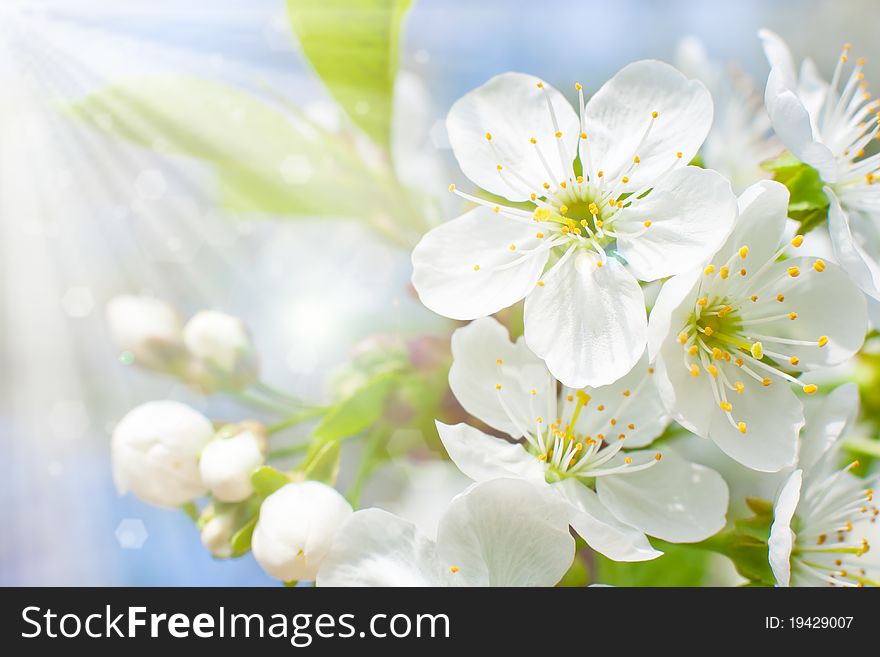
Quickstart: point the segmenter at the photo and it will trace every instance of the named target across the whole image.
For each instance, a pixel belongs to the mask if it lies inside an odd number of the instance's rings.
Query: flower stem
[[[269,435],[273,434],[324,414],[327,409],[323,407],[312,407],[295,414],[289,416],[273,424],[268,426],[266,430]]]

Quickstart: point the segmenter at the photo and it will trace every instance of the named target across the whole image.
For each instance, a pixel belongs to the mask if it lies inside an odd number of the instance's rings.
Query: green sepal
[[[290,477],[284,473],[270,466],[264,465],[253,472],[251,476],[251,483],[256,493],[259,497],[264,499],[291,481]]]

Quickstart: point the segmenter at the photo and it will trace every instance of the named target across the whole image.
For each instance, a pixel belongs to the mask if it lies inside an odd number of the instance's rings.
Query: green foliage
[[[596,553],[594,569],[595,573],[593,582],[624,587],[694,587],[703,585],[707,571],[709,555],[698,549],[679,545],[663,544],[664,554],[656,559],[643,562],[616,562]]]
[[[799,161],[790,154],[786,154],[776,160],[766,163],[763,168],[773,172],[775,180],[785,185],[790,192],[789,211],[789,216],[800,223],[799,232],[805,234],[826,221],[829,202],[823,190],[825,184],[815,169]]]
[[[232,556],[237,557],[242,556],[250,550],[253,533],[258,520],[258,515],[254,515],[233,535],[230,541],[232,549]]]
[[[131,79],[106,87],[67,109],[71,114],[102,131],[160,152],[197,158],[212,166],[217,173],[222,206],[230,210],[304,216],[365,217],[380,211],[385,200],[377,191],[365,164],[351,152],[341,150],[334,135],[330,135],[302,117],[292,116],[260,98],[224,84],[184,75],[154,75]]]
[[[571,565],[566,573],[557,585],[559,587],[583,587],[588,585],[590,581],[590,575],[589,570],[584,560],[580,554],[576,554],[575,558]]]
[[[340,443],[337,439],[322,443],[318,443],[302,464],[299,469],[307,479],[321,482],[331,486],[335,484],[339,469],[341,454]]]
[[[401,26],[404,15],[409,5],[409,0],[287,0],[288,13],[292,27],[298,38],[304,53],[330,92],[354,123],[379,145],[387,149],[390,139],[390,126],[395,78],[398,69]]]
[[[260,498],[266,498],[277,490],[291,481],[288,475],[270,466],[262,466],[254,471],[251,476],[251,482],[255,491]]]
[[[400,376],[398,372],[392,371],[381,373],[373,377],[347,397],[330,408],[314,431],[314,436],[321,441],[341,440],[357,435],[378,421],[382,416],[388,396],[394,389]]]

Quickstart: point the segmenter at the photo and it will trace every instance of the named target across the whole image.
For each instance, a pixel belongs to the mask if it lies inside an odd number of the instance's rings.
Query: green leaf
[[[389,394],[394,390],[400,375],[396,372],[384,372],[372,378],[348,397],[331,407],[314,431],[314,436],[322,441],[341,440],[358,434],[376,422],[382,417]]]
[[[850,451],[872,457],[880,458],[880,441],[864,438],[853,438],[844,442],[844,448]]]
[[[232,549],[232,556],[237,557],[241,556],[250,550],[252,537],[256,525],[258,520],[258,515],[255,515],[231,537],[230,542]]]
[[[306,458],[301,469],[306,479],[322,482],[331,486],[335,484],[339,469],[341,453],[339,440],[331,440],[318,446],[313,453]]]
[[[261,98],[225,84],[185,75],[152,75],[127,80],[107,87],[67,108],[70,113],[101,131],[163,153],[197,158],[212,166],[217,173],[221,202],[226,208],[237,211],[307,216],[325,216],[363,218],[382,213],[386,200],[377,190],[375,179],[360,158],[348,147],[341,147],[335,138],[297,114],[291,114]]]
[[[199,512],[198,508],[194,502],[190,501],[181,505],[181,508],[186,514],[190,519],[197,522],[199,519]]]
[[[653,587],[686,587],[702,585],[708,568],[708,554],[702,551],[671,544],[663,544],[664,554],[656,559],[644,562],[616,562],[597,554],[594,568],[596,575],[593,582],[617,586],[636,587],[648,586]]]
[[[786,186],[790,193],[790,197],[788,210],[791,217],[800,223],[799,232],[804,234],[826,221],[829,202],[824,192],[824,184],[817,170],[800,162],[790,154],[786,154],[776,160],[763,164],[764,168],[774,173],[774,179]]]
[[[410,0],[287,0],[288,13],[293,30],[297,36],[304,53],[330,92],[354,123],[379,145],[387,149],[390,139],[390,125],[395,77],[398,70],[401,24]]]
[[[254,471],[251,476],[251,482],[256,493],[262,498],[266,498],[277,490],[291,481],[287,475],[270,466],[262,466]]]

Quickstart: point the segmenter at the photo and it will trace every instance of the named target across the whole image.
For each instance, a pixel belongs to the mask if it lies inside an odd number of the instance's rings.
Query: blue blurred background
[[[220,418],[253,414],[227,399],[205,400],[180,385],[121,365],[104,327],[103,306],[115,294],[145,291],[171,300],[186,314],[207,306],[243,316],[254,332],[267,381],[318,401],[329,370],[343,362],[355,342],[377,331],[430,331],[440,324],[407,293],[408,255],[377,240],[354,223],[233,217],[213,208],[211,177],[195,163],[81,135],[57,109],[111,81],[146,72],[187,72],[253,89],[266,81],[298,104],[322,111],[329,99],[307,67],[288,27],[283,0],[3,1],[0,8],[0,244],[2,263],[0,346],[0,585],[272,585],[250,557],[232,562],[214,561],[200,544],[197,529],[183,513],[158,510],[115,492],[110,473],[109,434],[113,425],[130,407],[153,398],[177,398]],[[524,2],[508,0],[418,0],[406,22],[402,67],[425,81],[433,102],[425,123],[426,145],[449,173],[426,183],[439,195],[456,176],[440,120],[453,100],[498,72],[514,69],[534,73],[567,90],[576,80],[593,89],[626,63],[646,56],[674,62],[676,45],[684,36],[697,35],[715,60],[735,62],[762,85],[767,68],[755,33],[767,25],[787,39],[798,58],[811,55],[827,75],[845,41],[868,58],[867,80],[877,81],[877,0],[815,1]]]

